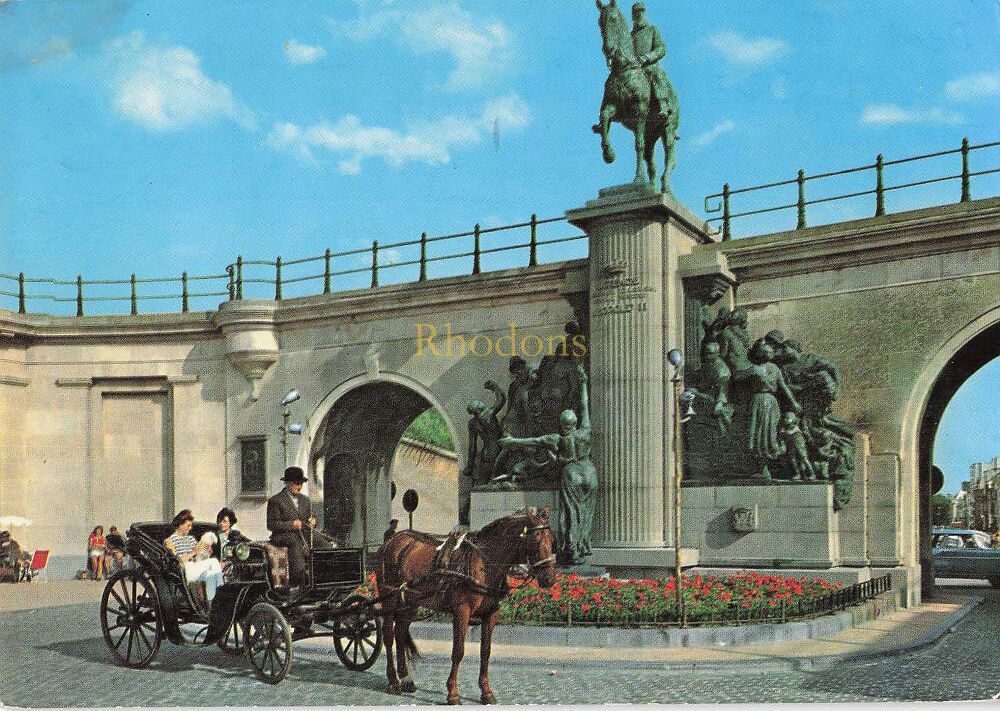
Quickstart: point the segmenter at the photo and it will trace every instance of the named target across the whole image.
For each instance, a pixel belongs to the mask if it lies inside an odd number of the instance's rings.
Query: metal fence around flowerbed
[[[567,603],[564,619],[536,620],[520,616],[508,608],[501,613],[501,623],[506,624],[518,624],[567,627],[578,626],[623,627],[634,628],[731,626],[761,624],[776,624],[813,619],[845,610],[877,597],[891,590],[891,575],[885,575],[843,588],[833,589],[823,594],[795,599],[768,600],[759,598],[747,607],[744,600],[733,600],[722,610],[711,605],[702,615],[696,611],[688,614],[689,604],[685,604],[685,619],[677,619],[676,609],[667,609],[662,616],[645,614],[616,613],[613,618],[600,619],[600,615],[584,615],[577,604]]]

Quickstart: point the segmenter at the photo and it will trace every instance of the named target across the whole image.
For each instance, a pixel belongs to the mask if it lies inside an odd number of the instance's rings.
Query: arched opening
[[[443,500],[446,506],[437,505],[438,515],[452,518],[432,526],[449,528],[457,524],[457,458],[452,457],[452,471],[443,475],[438,469],[435,449],[404,436],[415,421],[426,411],[436,412],[436,419],[452,436],[452,427],[445,417],[424,394],[400,382],[380,380],[362,382],[339,393],[315,432],[309,457],[311,481],[315,482],[314,505],[323,530],[338,540],[342,545],[377,548],[392,517],[399,518],[401,528],[408,522],[394,511],[406,489],[415,488],[421,501],[418,513],[426,503]],[[398,493],[392,502],[393,479]],[[450,490],[450,499],[441,492]]]
[[[946,409],[958,391],[970,378],[991,361],[1000,357],[1000,322],[980,332],[957,350],[940,373],[931,389],[920,425],[919,442],[919,546],[921,570],[921,584],[925,596],[933,596],[933,572],[931,539],[932,517],[932,499],[935,489],[933,471],[935,460],[935,445],[942,419]]]

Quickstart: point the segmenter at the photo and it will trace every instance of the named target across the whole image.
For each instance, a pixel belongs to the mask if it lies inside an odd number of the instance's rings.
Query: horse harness
[[[400,603],[406,604],[406,591],[434,579],[442,581],[432,593],[417,593],[417,601],[425,598],[432,594],[436,597],[444,595],[457,584],[464,584],[476,593],[500,600],[511,592],[522,588],[535,578],[537,569],[555,561],[554,554],[533,563],[526,559],[523,565],[528,570],[524,580],[513,589],[506,585],[506,574],[499,588],[488,587],[469,574],[448,567],[450,556],[463,545],[470,545],[485,560],[485,556],[479,546],[467,538],[467,532],[458,534],[450,534],[441,545],[435,559],[435,567],[431,572],[404,582],[397,586],[384,585],[388,589],[375,600],[380,603],[389,597],[398,595]],[[548,523],[530,527],[526,525],[518,537],[523,539],[530,533],[542,530],[552,530]]]

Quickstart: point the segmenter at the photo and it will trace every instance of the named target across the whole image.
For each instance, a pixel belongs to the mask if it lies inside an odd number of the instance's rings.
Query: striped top
[[[196,541],[194,537],[189,535],[179,535],[175,534],[171,535],[168,540],[173,544],[175,551],[175,555],[179,557],[191,553],[194,549],[196,545]]]

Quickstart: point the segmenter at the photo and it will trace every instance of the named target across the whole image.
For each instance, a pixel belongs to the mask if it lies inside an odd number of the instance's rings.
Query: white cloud
[[[786,41],[776,38],[766,37],[748,38],[734,31],[728,30],[719,32],[707,38],[707,44],[731,63],[756,67],[766,64],[788,53],[791,49]]]
[[[364,125],[356,115],[348,114],[335,123],[323,122],[305,128],[292,123],[275,123],[265,142],[274,149],[289,152],[308,162],[317,160],[317,154],[321,152],[343,157],[338,162],[339,171],[348,176],[359,173],[366,158],[381,158],[389,165],[397,168],[407,163],[414,162],[436,165],[449,163],[452,150],[479,144],[486,133],[503,129],[516,130],[528,124],[530,114],[526,103],[518,95],[511,95],[488,103],[477,117],[451,116],[412,124],[403,131],[385,127]]]
[[[921,109],[909,109],[893,104],[874,104],[866,106],[861,117],[861,122],[865,124],[886,125],[909,124],[957,124],[962,122],[961,114],[936,107]]]
[[[387,34],[392,36],[414,55],[446,54],[451,56],[455,65],[442,86],[448,90],[461,90],[484,85],[508,67],[511,59],[509,30],[501,21],[477,18],[453,1],[426,5],[417,9],[402,10],[387,2],[375,12],[367,13],[363,10],[356,20],[330,22],[335,31],[357,41],[366,41]]]
[[[1000,71],[969,74],[950,81],[945,85],[945,92],[948,98],[955,101],[966,101],[986,97],[1000,96]]]
[[[705,147],[715,141],[718,137],[735,129],[737,125],[731,120],[728,119],[717,123],[709,130],[697,135],[692,139],[692,143],[699,148]]]
[[[227,85],[209,78],[202,71],[198,55],[188,48],[181,46],[159,46],[148,43],[142,33],[136,32],[116,39],[107,49],[107,56],[112,65],[111,84],[115,108],[119,114],[128,120],[155,131],[171,131],[228,117],[251,130],[254,126],[252,113],[236,100]]]
[[[301,43],[294,39],[290,39],[284,43],[283,48],[287,61],[292,64],[311,64],[323,58],[326,54],[326,50],[322,47],[309,45]]]

